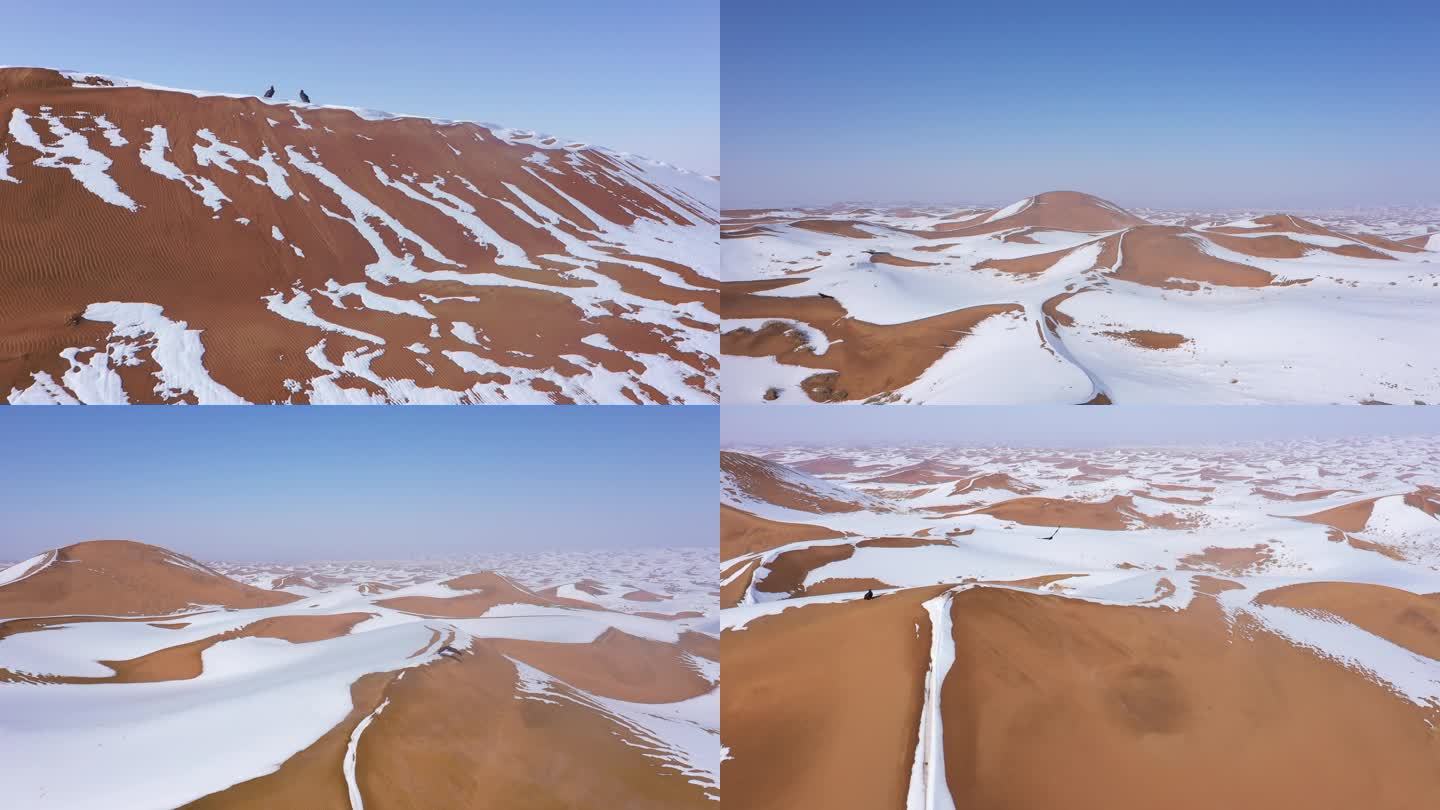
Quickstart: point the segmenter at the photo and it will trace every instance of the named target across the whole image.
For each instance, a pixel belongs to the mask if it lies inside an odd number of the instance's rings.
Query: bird
[[[299,94],[301,101],[308,104],[312,101],[302,88]]]
[[[268,99],[274,97],[275,89],[273,85],[271,85],[268,90],[264,93],[263,97]]]
[[[1046,540],[1053,540],[1057,536],[1059,531],[1061,527],[1057,527],[1051,534],[1043,539]]]
[[[864,600],[870,600],[874,598],[873,590],[867,590],[864,596]]]

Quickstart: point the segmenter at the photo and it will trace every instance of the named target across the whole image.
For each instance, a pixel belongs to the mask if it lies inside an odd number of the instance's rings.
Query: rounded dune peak
[[[1085,232],[1111,231],[1149,224],[1146,220],[1109,201],[1087,193],[1067,190],[1046,191],[1017,201],[989,213],[938,226],[935,231],[947,234],[980,234],[1024,228]]]
[[[1039,225],[1054,221],[1056,226],[1076,230],[1107,230],[1147,224],[1147,221],[1112,202],[1091,194],[1070,190],[1058,190],[1040,193],[1030,198],[1033,203],[1029,210],[1037,218],[1042,218],[1047,221],[1033,223]]]
[[[0,588],[0,617],[79,615],[164,615],[202,607],[241,609],[281,605],[301,598],[296,595],[262,589],[242,584],[189,557],[164,548],[132,540],[103,539],[80,542],[40,554],[29,567]]]

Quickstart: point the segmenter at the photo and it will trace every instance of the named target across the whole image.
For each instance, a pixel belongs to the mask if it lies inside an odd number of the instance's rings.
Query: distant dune
[[[1375,224],[1339,216],[1330,224],[1287,214],[1226,217],[1157,214],[1152,221],[1095,196],[1054,190],[1000,208],[932,209],[837,206],[824,210],[727,210],[723,223],[722,386],[725,403],[809,404],[813,402],[926,403],[1419,403],[1440,401],[1440,362],[1427,347],[1440,341],[1440,328],[1431,315],[1440,305],[1440,238],[1405,235],[1427,225],[1399,225],[1388,212],[1375,213]]]

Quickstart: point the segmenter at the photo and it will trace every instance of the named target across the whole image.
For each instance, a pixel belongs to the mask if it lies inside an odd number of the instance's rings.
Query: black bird
[[[302,88],[299,94],[301,101],[308,104],[312,101]]]
[[[437,652],[441,655],[445,655],[448,654],[458,658],[463,653],[451,646],[447,645],[440,648]]]
[[[1051,540],[1055,538],[1060,530],[1060,527],[1057,527],[1052,534],[1047,537],[1042,538],[1046,540]]]
[[[827,294],[823,293],[818,293],[819,297],[826,299],[834,300],[833,296]]]
[[[263,97],[268,99],[273,97],[275,92],[274,86],[273,85],[264,93]]]
[[[873,590],[867,590],[864,597],[865,600],[870,600],[874,598]]]

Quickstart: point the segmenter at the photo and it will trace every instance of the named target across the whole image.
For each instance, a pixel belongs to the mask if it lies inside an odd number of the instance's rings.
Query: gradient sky
[[[864,200],[883,202],[1008,202],[1046,190],[1080,189],[1125,205],[1301,209],[1440,202],[1440,107],[1435,101],[1440,81],[1440,7],[1432,2],[1317,3],[1296,1],[1171,3],[1038,1],[1019,4],[927,1],[836,6],[815,0],[726,0],[723,20],[722,119],[724,203],[728,208]]]
[[[655,546],[714,546],[718,541],[715,507],[717,409],[698,407],[588,407],[384,408],[227,408],[5,409],[0,414],[0,517],[0,560],[21,558],[88,538],[135,539],[211,560],[405,559],[497,550]]]
[[[390,3],[255,0],[224,4],[153,0],[138,4],[71,0],[57,6],[40,3],[7,3],[3,18],[4,64],[53,67],[121,76],[173,87],[258,94],[274,83],[279,97],[294,98],[302,86],[316,102],[456,119],[486,121],[545,132],[644,155],[712,175],[719,169],[719,0],[607,0],[603,2],[485,3],[448,0]]]
[[[1285,406],[1128,406],[1106,407],[1044,406],[803,407],[727,406],[722,409],[720,433],[723,446],[812,444],[853,445],[916,443],[1073,447],[1221,443],[1320,437],[1440,434],[1440,407]]]

